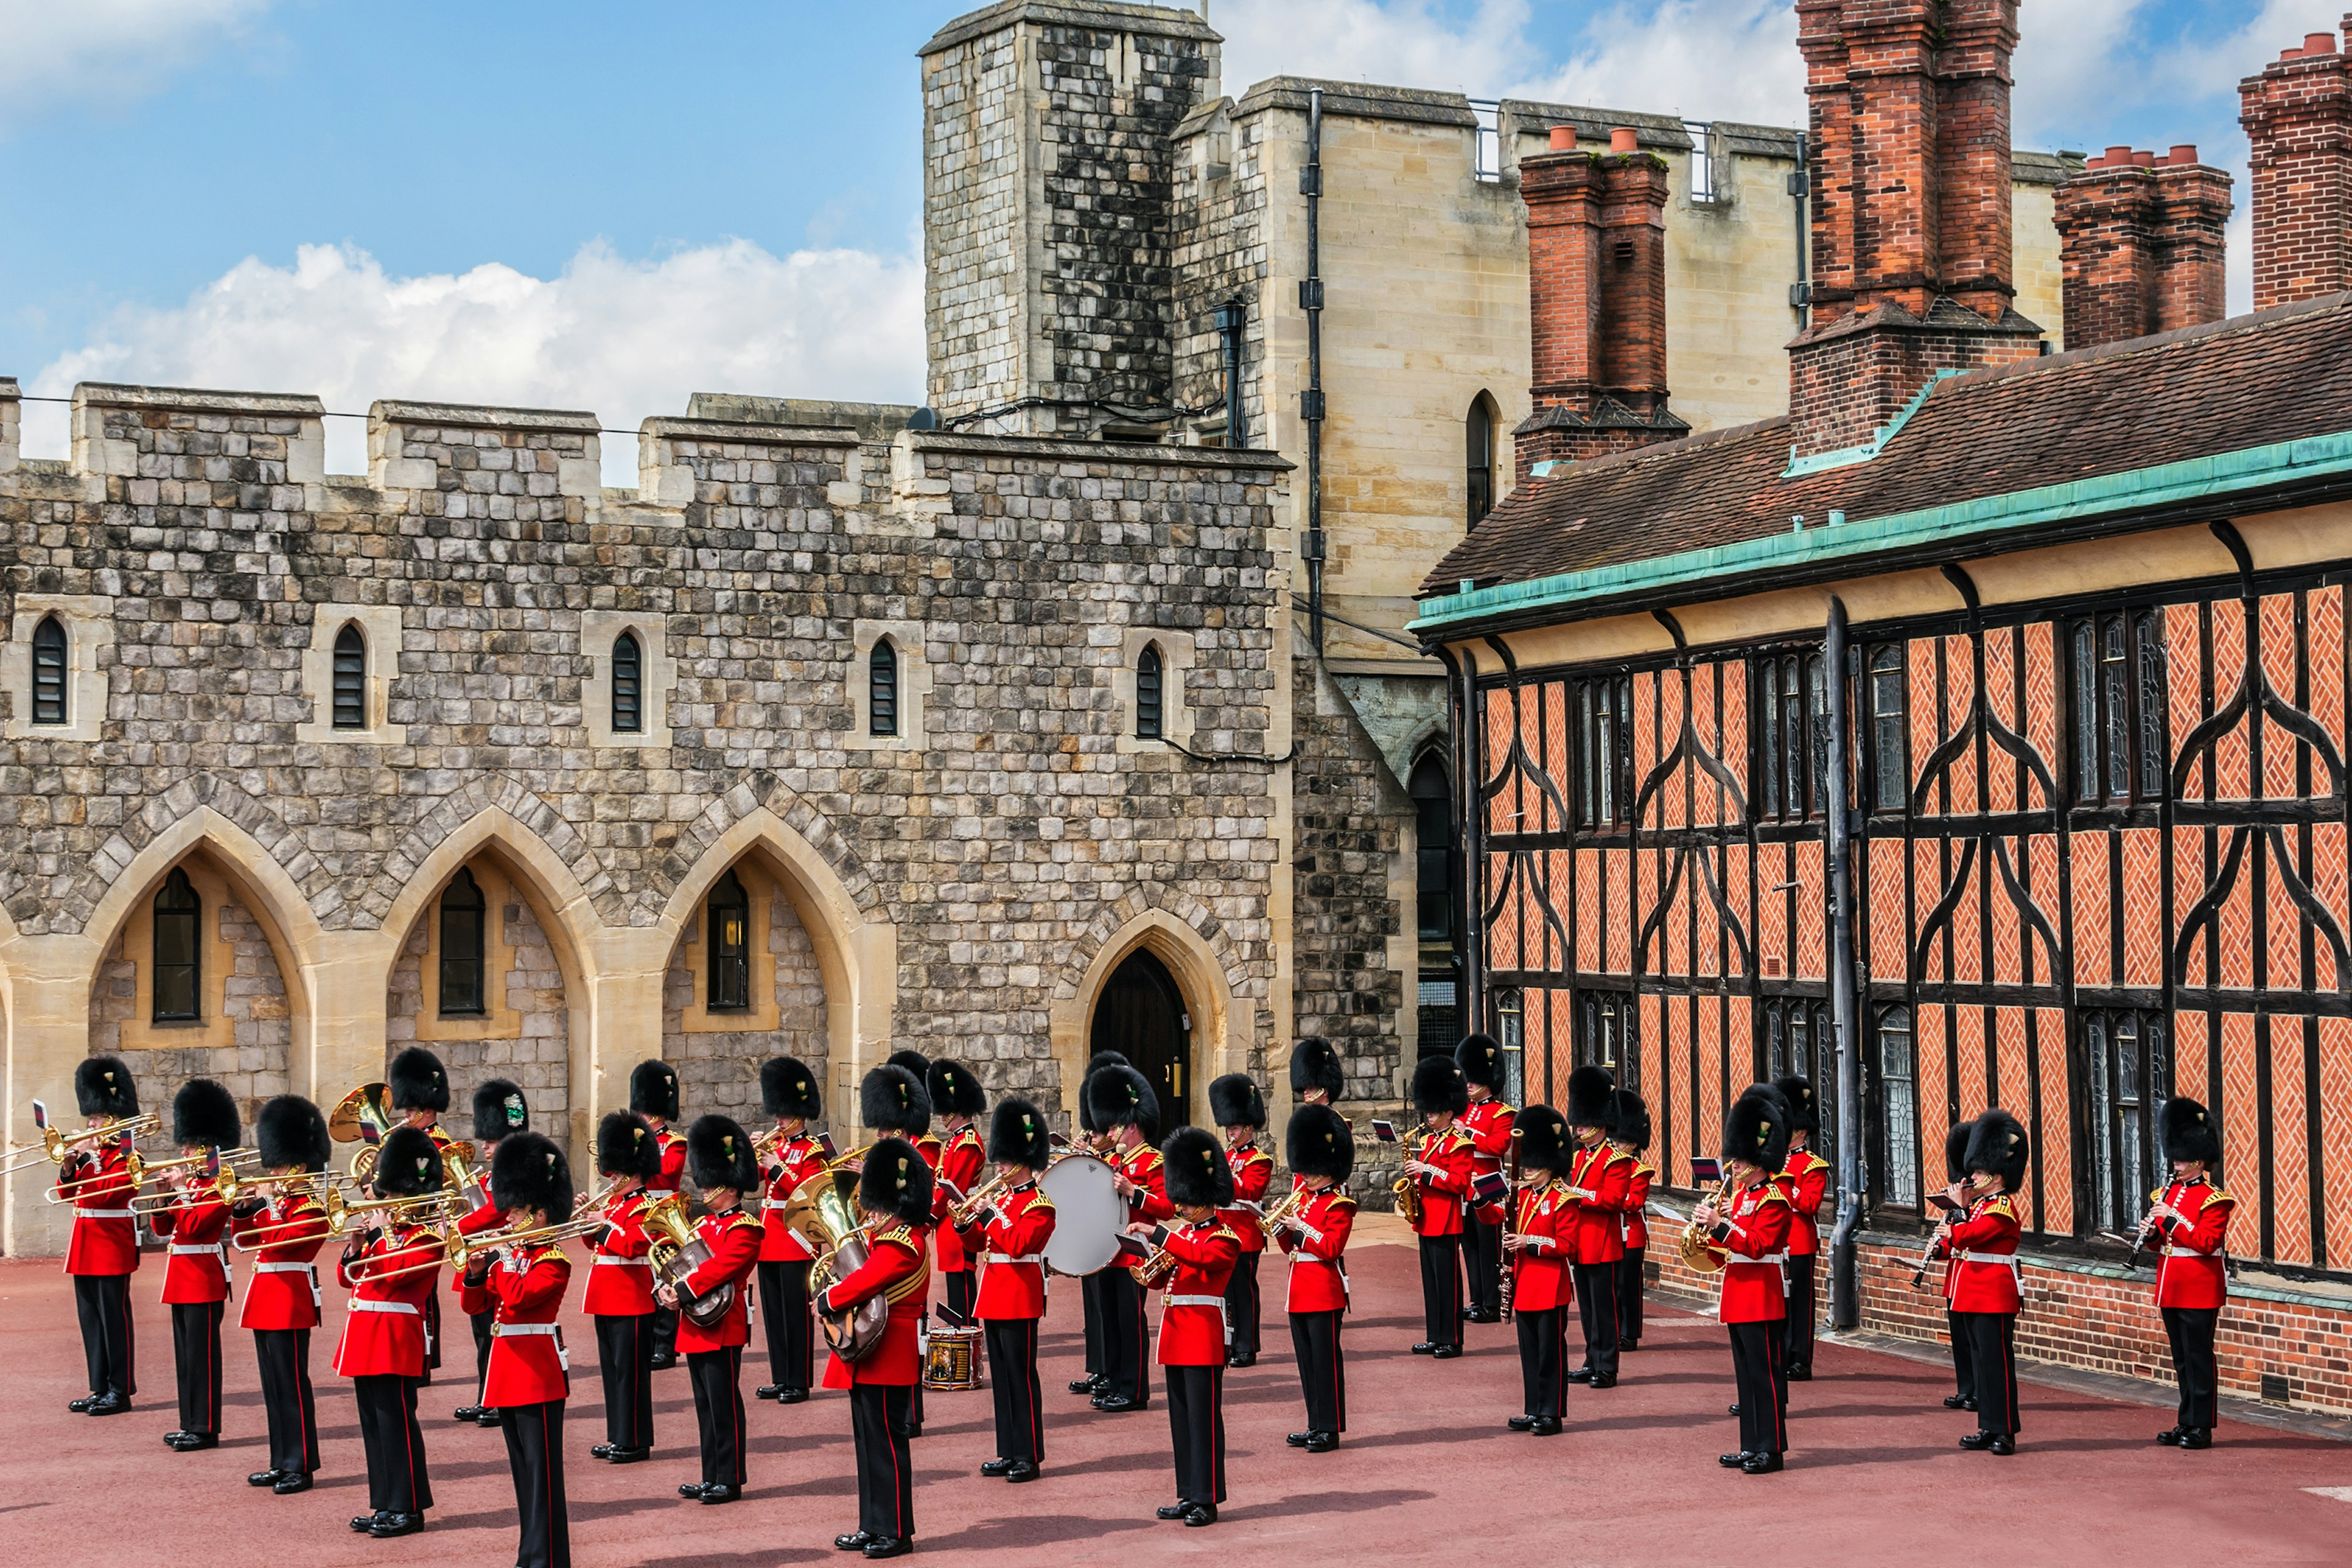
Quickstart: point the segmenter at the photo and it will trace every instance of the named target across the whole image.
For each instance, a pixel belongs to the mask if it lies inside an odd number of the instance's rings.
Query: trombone
[[[393,1215],[411,1209],[450,1205],[456,1196],[445,1190],[395,1198],[353,1201],[345,1198],[341,1191],[330,1186],[320,1199],[327,1225],[321,1239],[342,1236],[358,1217],[373,1213]],[[276,1244],[275,1232],[306,1229],[315,1222],[304,1218],[257,1228],[235,1238],[232,1245],[241,1251],[253,1251]]]
[[[43,1125],[41,1144],[20,1146],[16,1152],[32,1157],[16,1159],[0,1167],[0,1175],[36,1166],[44,1159],[60,1167],[78,1144],[122,1137],[133,1139],[152,1135],[161,1131],[160,1113],[143,1112],[130,1118],[112,1120],[78,1133],[68,1133],[54,1126]]]
[[[151,1214],[172,1207],[184,1196],[201,1196],[208,1188],[212,1196],[224,1203],[234,1203],[241,1182],[236,1167],[258,1159],[258,1151],[241,1151],[223,1157],[218,1171],[184,1194],[169,1190],[135,1195],[129,1205],[136,1214]],[[252,1181],[254,1173],[248,1173],[242,1180]],[[151,1165],[146,1168],[151,1173],[162,1167]],[[194,1162],[180,1161],[170,1163],[176,1165]]]
[[[499,1231],[474,1237],[457,1234],[439,1237],[444,1252],[429,1260],[407,1264],[394,1268],[368,1268],[369,1258],[351,1266],[347,1271],[352,1282],[379,1281],[438,1268],[446,1263],[463,1271],[477,1254],[494,1252],[517,1244],[530,1242],[553,1242],[581,1237],[604,1226],[602,1217],[592,1219],[572,1219],[518,1231]]]

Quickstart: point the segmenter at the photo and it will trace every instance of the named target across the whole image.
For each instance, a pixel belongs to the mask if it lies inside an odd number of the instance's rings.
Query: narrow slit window
[[[1882,1149],[1881,1198],[1890,1205],[1915,1206],[1921,1202],[1918,1175],[1918,1116],[1914,1027],[1910,1008],[1897,1005],[1887,1008],[1879,1016],[1877,1032]]]
[[[730,869],[720,878],[706,903],[708,948],[706,1010],[714,1012],[744,1010],[750,1006],[749,896],[735,872]]]
[[[623,631],[615,640],[613,652],[612,701],[612,729],[615,733],[641,733],[643,730],[643,658],[641,646],[634,631]]]
[[[486,1014],[486,898],[468,869],[460,868],[440,900],[438,1014],[446,1016],[478,1016]]]
[[[332,727],[338,730],[362,730],[367,728],[366,674],[366,647],[363,635],[356,624],[346,623],[338,633],[333,647],[331,681]]]
[[[60,725],[68,723],[67,700],[68,643],[65,629],[55,616],[45,617],[35,630],[33,643],[31,709],[34,724]]]
[[[1136,732],[1139,738],[1159,739],[1163,737],[1164,702],[1162,658],[1156,646],[1147,646],[1139,658],[1136,679]]]
[[[152,1020],[158,1023],[196,1021],[200,1016],[201,957],[200,953],[201,900],[184,870],[175,867],[167,877],[152,907]]]
[[[1903,644],[1888,644],[1874,649],[1870,663],[1870,696],[1873,728],[1874,764],[1873,807],[1878,811],[1901,811],[1906,804],[1910,766],[1906,711],[1906,660]]]
[[[896,737],[898,733],[898,669],[895,648],[887,639],[875,643],[869,656],[869,735],[876,737]]]

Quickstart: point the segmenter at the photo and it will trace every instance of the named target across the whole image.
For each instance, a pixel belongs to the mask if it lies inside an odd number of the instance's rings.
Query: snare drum
[[[931,1329],[926,1350],[922,1384],[925,1388],[944,1391],[971,1391],[979,1387],[979,1347],[982,1331],[979,1327],[941,1327]]]

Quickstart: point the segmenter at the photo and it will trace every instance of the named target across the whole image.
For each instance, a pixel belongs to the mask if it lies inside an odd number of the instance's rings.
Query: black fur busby
[[[991,1163],[1021,1165],[1034,1171],[1042,1170],[1052,1161],[1050,1130],[1043,1114],[1032,1101],[1017,1096],[999,1100],[989,1129],[986,1154]]]
[[[1231,1205],[1235,1199],[1231,1170],[1218,1138],[1207,1130],[1187,1126],[1172,1131],[1161,1145],[1162,1170],[1168,1201],[1176,1206],[1219,1208]]]
[[[1652,1118],[1643,1097],[1631,1089],[1618,1089],[1612,1097],[1606,1133],[1612,1141],[1627,1144],[1636,1151],[1646,1150],[1653,1138]]]
[[[1423,1057],[1416,1066],[1412,1082],[1412,1100],[1415,1112],[1423,1115],[1440,1110],[1458,1116],[1467,1108],[1467,1088],[1461,1072],[1450,1055]]]
[[[1571,1128],[1606,1128],[1616,1089],[1614,1079],[1604,1068],[1589,1064],[1574,1068],[1568,1078],[1564,1115]]]
[[[1336,1110],[1323,1105],[1306,1105],[1294,1109],[1286,1128],[1286,1162],[1296,1175],[1325,1177],[1336,1183],[1346,1181],[1353,1170],[1354,1146],[1352,1129]]]
[[[1772,1087],[1780,1096],[1789,1113],[1792,1131],[1810,1133],[1818,1131],[1818,1112],[1815,1090],[1809,1079],[1801,1076],[1787,1076],[1773,1080]]]
[[[1088,1074],[1101,1068],[1110,1066],[1131,1066],[1130,1060],[1122,1053],[1109,1048],[1094,1053],[1090,1058],[1086,1069]]]
[[[2203,1104],[2184,1097],[2167,1100],[2159,1116],[2159,1144],[2167,1162],[2200,1162],[2210,1167],[2219,1165],[2223,1155],[2220,1131]]]
[[[629,1110],[639,1115],[668,1122],[677,1120],[680,1113],[678,1080],[675,1070],[660,1059],[648,1059],[638,1064],[631,1072]]]
[[[1515,1118],[1514,1128],[1517,1160],[1522,1168],[1538,1168],[1558,1174],[1567,1172],[1574,1143],[1566,1117],[1550,1106],[1538,1104],[1527,1107]]]
[[[961,1063],[942,1058],[930,1064],[924,1082],[935,1112],[943,1116],[975,1118],[986,1109],[986,1095],[977,1077]]]
[[[761,1071],[761,1101],[766,1115],[780,1119],[814,1120],[823,1114],[822,1084],[818,1074],[795,1058],[775,1056],[763,1061]]]
[[[543,1135],[526,1131],[509,1134],[499,1141],[491,1160],[490,1186],[492,1203],[504,1214],[524,1209],[535,1209],[551,1224],[569,1220],[573,1210],[574,1186],[567,1161],[558,1145]]]
[[[118,1057],[89,1057],[77,1067],[74,1082],[78,1108],[85,1118],[125,1119],[140,1113],[135,1082],[128,1067]]]
[[[704,1191],[724,1187],[744,1194],[760,1190],[761,1181],[753,1142],[739,1122],[722,1114],[713,1113],[698,1117],[688,1131],[688,1173],[694,1186]]]
[[[472,1098],[473,1140],[486,1146],[526,1131],[529,1126],[528,1102],[520,1086],[505,1079],[491,1079],[476,1088]]]
[[[435,1191],[444,1185],[443,1162],[439,1147],[423,1128],[401,1125],[385,1133],[378,1147],[373,1186],[382,1197],[409,1196]]]
[[[1241,1125],[1263,1130],[1267,1119],[1264,1097],[1255,1081],[1247,1074],[1234,1073],[1221,1076],[1211,1082],[1208,1092],[1213,1124],[1220,1128]]]
[[[933,1177],[930,1169],[910,1142],[898,1137],[886,1137],[878,1141],[865,1155],[857,1187],[859,1206],[872,1213],[892,1215],[904,1225],[928,1225],[933,1203]]]
[[[1965,1162],[1969,1173],[1985,1172],[1998,1177],[2003,1193],[2015,1193],[2022,1184],[2029,1163],[2030,1148],[2026,1131],[2015,1117],[1996,1106],[1977,1118],[1966,1150]]]
[[[1321,1039],[1308,1038],[1297,1042],[1290,1059],[1290,1080],[1293,1092],[1301,1094],[1313,1089],[1321,1089],[1334,1103],[1344,1095],[1345,1077],[1340,1058],[1332,1046]]]
[[[239,1145],[241,1122],[236,1100],[223,1086],[208,1078],[192,1079],[174,1095],[173,1111],[173,1142],[182,1148],[203,1147],[230,1149]]]
[[[436,1054],[421,1047],[409,1047],[394,1056],[386,1079],[393,1108],[398,1110],[425,1110],[438,1114],[447,1110],[451,1097],[446,1071]]]
[[[325,1169],[331,1156],[331,1142],[326,1119],[316,1105],[299,1095],[287,1094],[275,1097],[263,1105],[256,1120],[256,1142],[261,1167],[267,1171],[296,1169],[315,1173]]]
[[[886,1065],[900,1068],[911,1073],[919,1082],[928,1086],[930,1065],[930,1058],[919,1052],[910,1049],[901,1049],[892,1052],[886,1059]]]
[[[1973,1120],[1962,1120],[1952,1126],[1948,1131],[1945,1142],[1946,1162],[1948,1183],[1961,1183],[1967,1176],[1967,1152],[1974,1126]]]
[[[877,1133],[898,1134],[911,1140],[929,1132],[933,1106],[921,1080],[911,1069],[887,1063],[868,1072],[860,1084],[860,1117],[866,1128]]]
[[[1081,1087],[1086,1111],[1098,1131],[1108,1133],[1128,1125],[1135,1125],[1148,1140],[1157,1135],[1160,1109],[1148,1080],[1130,1066],[1108,1066],[1089,1075]]]
[[[641,1118],[628,1111],[608,1112],[599,1122],[595,1151],[598,1173],[610,1176],[633,1176],[644,1182],[651,1182],[660,1173],[661,1150],[657,1137]]]
[[[1454,1058],[1468,1084],[1495,1089],[1504,1082],[1504,1053],[1500,1043],[1491,1036],[1479,1031],[1465,1037],[1455,1047]]]
[[[1721,1157],[1725,1162],[1744,1161],[1773,1174],[1785,1166],[1790,1132],[1786,1110],[1776,1094],[1753,1090],[1743,1094],[1726,1115]]]

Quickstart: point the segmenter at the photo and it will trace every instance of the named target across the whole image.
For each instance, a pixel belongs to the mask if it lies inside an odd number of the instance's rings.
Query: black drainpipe
[[[1244,449],[1249,446],[1242,388],[1243,360],[1247,314],[1246,300],[1237,292],[1213,311],[1213,321],[1223,339],[1225,388],[1225,446],[1232,449]]]
[[[1832,1243],[1832,1327],[1849,1330],[1860,1325],[1856,1236],[1863,1211],[1861,1149],[1863,1133],[1852,879],[1847,665],[1847,611],[1841,599],[1832,596],[1825,639],[1829,732],[1826,773],[1835,793],[1827,812],[1826,855],[1830,898],[1831,994],[1837,1045],[1838,1210]]]
[[[1307,426],[1308,510],[1307,527],[1301,552],[1307,574],[1307,594],[1313,646],[1319,658],[1325,644],[1322,585],[1325,542],[1322,525],[1321,427],[1326,409],[1321,378],[1319,319],[1323,307],[1323,282],[1319,273],[1319,203],[1322,194],[1322,170],[1319,159],[1322,89],[1309,89],[1307,162],[1300,172],[1300,190],[1307,199],[1307,276],[1299,285],[1300,304],[1307,321],[1308,384],[1302,395],[1301,416]]]

